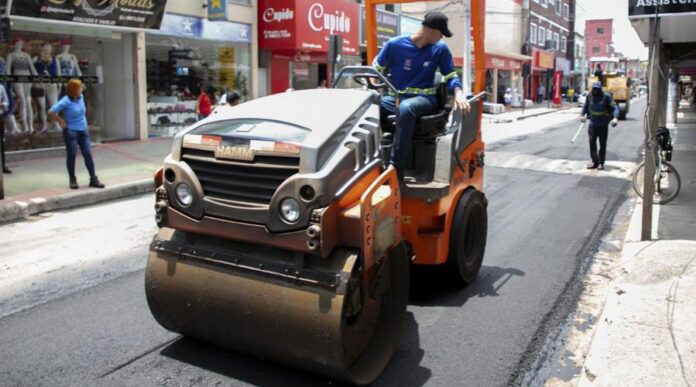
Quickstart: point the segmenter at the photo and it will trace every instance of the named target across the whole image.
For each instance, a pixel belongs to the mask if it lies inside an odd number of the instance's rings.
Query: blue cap
[[[598,81],[597,81],[592,84],[592,89],[602,89],[602,83]]]

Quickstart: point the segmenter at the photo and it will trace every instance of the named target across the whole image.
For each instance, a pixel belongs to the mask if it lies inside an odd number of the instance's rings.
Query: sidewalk
[[[121,198],[153,190],[153,175],[171,149],[171,138],[154,138],[143,141],[129,141],[94,145],[92,150],[95,161],[97,174],[102,182],[106,185],[105,189],[88,188],[89,177],[80,154],[76,161],[76,172],[80,189],[72,191],[68,186],[68,176],[65,165],[65,156],[16,161],[8,161],[8,166],[13,173],[4,175],[5,200],[0,200],[0,223],[19,219],[42,212],[67,208]],[[10,160],[17,158],[9,156]]]
[[[495,114],[483,113],[483,120],[493,123],[507,123],[519,120],[521,120],[542,115],[554,113],[562,110],[566,110],[577,106],[577,104],[572,104],[568,102],[564,102],[562,106],[555,108],[545,102],[540,104],[536,104],[530,108],[513,108],[511,111],[499,114]]]
[[[683,104],[680,109],[677,127],[672,132],[674,146],[673,163],[681,175],[682,185],[679,196],[670,204],[654,206],[653,241],[640,242],[642,202],[636,199],[634,211],[617,265],[610,267],[605,263],[601,275],[609,280],[602,296],[589,284],[586,291],[589,297],[603,297],[596,318],[589,316],[585,321],[596,321],[594,327],[584,334],[588,338],[568,336],[565,343],[586,341],[586,349],[572,354],[578,371],[572,379],[548,379],[546,385],[614,386],[696,386],[696,113]]]

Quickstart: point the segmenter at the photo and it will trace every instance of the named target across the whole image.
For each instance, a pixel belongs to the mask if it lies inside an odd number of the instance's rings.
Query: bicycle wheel
[[[655,183],[654,189],[653,202],[659,204],[665,204],[673,200],[679,193],[681,185],[681,179],[679,174],[673,165],[669,162],[663,161],[661,166],[661,170],[659,174],[659,178]],[[633,179],[633,187],[636,193],[639,197],[643,198],[644,176],[644,163],[641,163],[634,174]]]

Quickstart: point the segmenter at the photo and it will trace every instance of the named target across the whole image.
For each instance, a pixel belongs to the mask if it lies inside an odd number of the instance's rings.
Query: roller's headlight
[[[182,183],[176,186],[176,196],[180,204],[187,207],[192,203],[193,199],[193,194],[191,189],[186,183]]]
[[[299,219],[300,215],[300,206],[297,200],[293,198],[286,198],[281,201],[280,208],[282,218],[286,221],[290,223],[294,223]]]

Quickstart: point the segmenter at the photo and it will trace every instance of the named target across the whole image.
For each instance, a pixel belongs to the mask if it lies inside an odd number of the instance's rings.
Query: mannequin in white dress
[[[13,41],[14,50],[8,54],[6,64],[6,74],[11,75],[37,75],[30,56],[22,50],[24,46],[24,41],[20,38],[15,38]],[[17,98],[17,106],[20,110],[22,125],[25,132],[33,133],[33,114],[31,100],[31,83],[14,83],[12,86]]]
[[[75,55],[70,53],[71,45],[71,40],[63,40],[61,48],[61,52],[56,57],[59,69],[61,75],[66,76],[82,76],[78,61]]]
[[[5,111],[1,118],[4,120],[5,128],[13,134],[17,134],[21,131],[17,128],[16,120],[12,112]],[[4,58],[0,57],[0,74],[6,74],[6,62]],[[11,92],[9,88],[9,83],[4,85],[8,98],[11,99]]]
[[[52,55],[52,51],[53,47],[50,43],[46,42],[42,47],[41,53],[34,65],[39,75],[48,76],[61,76],[59,63]],[[39,114],[42,125],[42,130],[48,130],[47,119],[47,107],[49,108],[56,104],[58,97],[58,84],[54,83],[44,83],[40,85],[45,91],[44,96],[37,98],[39,109]],[[57,122],[53,122],[50,129],[60,131],[61,129]]]

